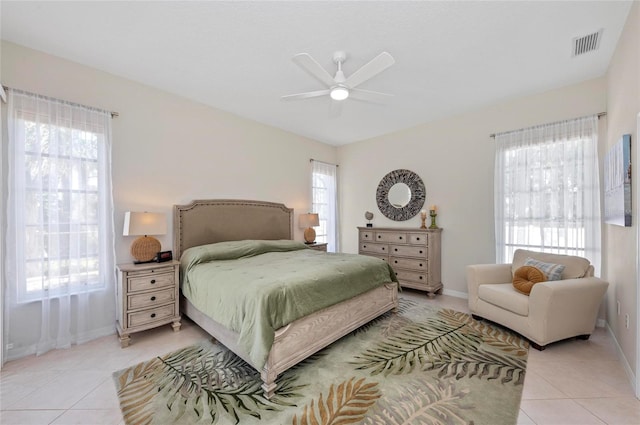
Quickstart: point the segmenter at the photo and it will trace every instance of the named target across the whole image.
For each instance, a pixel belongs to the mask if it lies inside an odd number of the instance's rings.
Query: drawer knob
[[[421,280],[424,278],[421,276],[419,276],[419,279]]]
[[[384,251],[385,249],[385,247],[382,247],[381,250]]]
[[[150,299],[151,301],[155,301],[156,300],[156,296],[152,296]]]
[[[155,278],[154,280],[153,278],[150,282],[151,284],[155,284],[156,282]]]
[[[421,250],[418,252],[421,254],[424,252]]]
[[[381,235],[378,235],[379,240],[381,237]]]
[[[396,248],[394,248],[394,251],[396,252],[399,250]]]
[[[365,233],[365,238],[368,238],[369,235],[366,235]]]
[[[153,312],[150,316],[151,318],[155,318],[156,316],[155,312],[154,314]]]
[[[420,239],[420,237],[418,237],[415,239],[419,241]]]
[[[404,238],[401,236],[399,236],[399,239],[401,240]]]
[[[393,262],[397,264],[399,262],[397,260],[393,260],[395,261]]]
[[[368,245],[363,245],[363,248],[366,248],[367,246]]]
[[[420,262],[419,267],[423,267],[423,264],[421,263]]]

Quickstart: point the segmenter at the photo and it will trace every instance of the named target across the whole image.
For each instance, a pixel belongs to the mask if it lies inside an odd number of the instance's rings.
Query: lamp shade
[[[299,227],[302,228],[307,228],[317,226],[319,226],[319,215],[316,213],[310,213],[306,214],[301,214],[299,217]]]
[[[167,231],[167,224],[166,215],[161,213],[137,212],[126,212],[125,217],[123,233],[123,236],[150,235],[164,235]]]

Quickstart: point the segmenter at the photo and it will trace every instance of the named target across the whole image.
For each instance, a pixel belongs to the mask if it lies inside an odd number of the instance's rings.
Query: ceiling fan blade
[[[378,74],[380,73],[395,63],[394,59],[388,52],[383,52],[377,56],[358,70],[348,77],[344,83],[346,85],[350,88],[354,88]]]
[[[360,89],[350,89],[350,98],[357,100],[368,102],[372,103],[383,104],[389,101],[394,95],[379,92]]]
[[[299,66],[309,74],[321,82],[328,87],[332,86],[336,83],[333,77],[316,61],[309,54],[305,53],[301,53],[295,55],[292,60]]]
[[[326,89],[322,90],[314,91],[282,96],[281,99],[284,100],[301,100],[315,97],[319,97],[324,95],[328,95],[331,91],[329,89]]]
[[[344,101],[338,101],[331,99],[329,113],[330,118],[335,118],[339,117],[342,113],[343,105]]]

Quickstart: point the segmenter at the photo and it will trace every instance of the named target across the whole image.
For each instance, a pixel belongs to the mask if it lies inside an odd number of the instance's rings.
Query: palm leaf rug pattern
[[[129,425],[148,424],[262,424],[294,425],[381,424],[516,424],[525,374],[528,346],[525,340],[503,328],[474,320],[467,314],[448,309],[437,309],[401,298],[397,313],[387,313],[278,376],[276,394],[269,400],[263,397],[259,373],[219,343],[206,341],[113,373],[125,423]]]

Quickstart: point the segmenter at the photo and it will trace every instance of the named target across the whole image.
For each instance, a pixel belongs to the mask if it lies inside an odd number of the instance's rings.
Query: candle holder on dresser
[[[426,212],[425,210],[421,210],[420,214],[421,216],[421,224],[420,229],[427,229],[426,224]]]
[[[438,229],[438,227],[436,224],[436,220],[437,214],[436,210],[430,210],[431,223],[429,227],[429,229]]]

